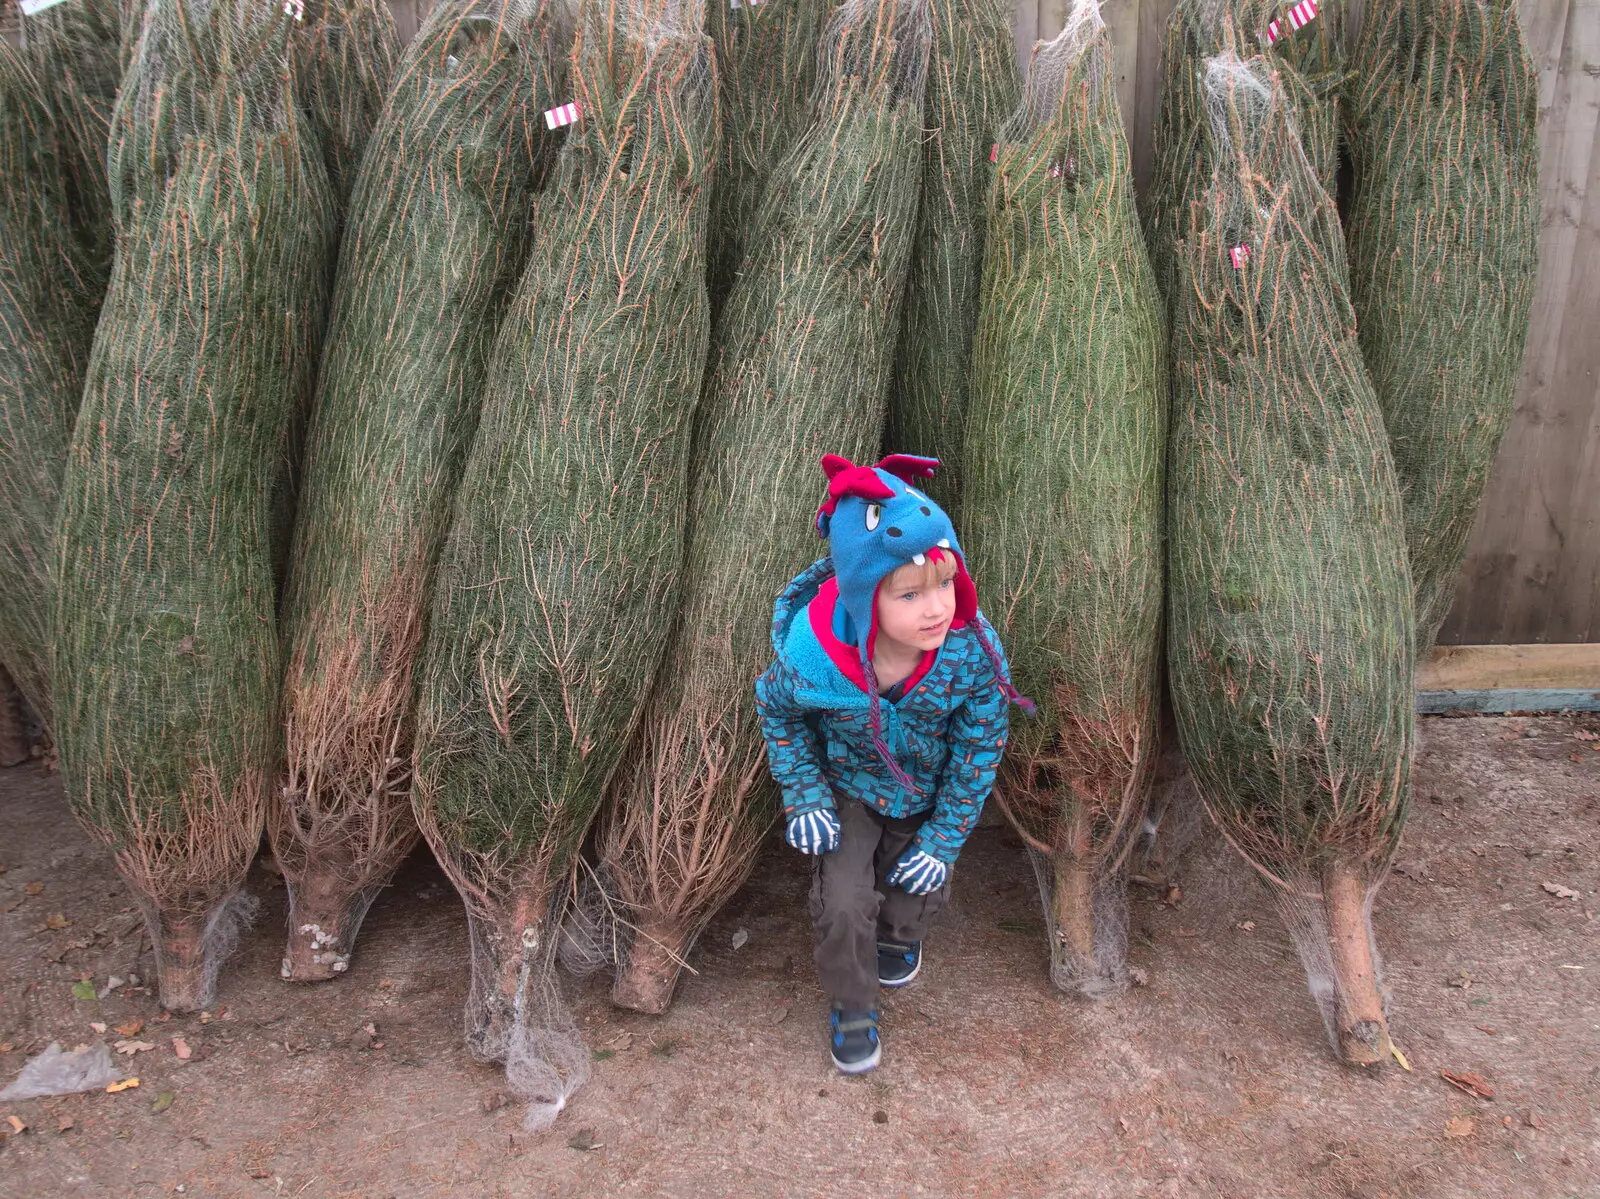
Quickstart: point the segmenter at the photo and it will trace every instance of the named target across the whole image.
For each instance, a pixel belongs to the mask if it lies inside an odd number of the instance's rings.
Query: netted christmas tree
[[[919,194],[923,87],[931,32],[926,0],[846,0],[821,39],[811,125],[769,180],[734,291],[719,321],[694,438],[686,560],[677,594],[680,616],[637,732],[613,781],[601,846],[601,868],[630,932],[612,995],[623,1006],[659,1013],[668,1007],[683,958],[704,925],[745,879],[777,810],[755,714],[752,684],[769,660],[772,598],[815,553],[816,465],[825,452],[870,459],[880,443],[887,383]]]
[[[890,392],[884,444],[886,451],[911,453],[940,459],[939,475],[924,486],[949,512],[956,513],[964,475],[963,438],[971,384],[973,332],[978,316],[987,220],[985,205],[992,169],[989,158],[1001,125],[1015,110],[1019,89],[1010,7],[999,0],[929,0],[934,33],[925,99],[924,171],[918,225],[909,274],[903,324]]]
[[[1209,813],[1268,885],[1299,951],[1331,1039],[1348,1063],[1374,1064],[1392,1052],[1369,910],[1403,828],[1409,792],[1414,729],[1412,601],[1399,492],[1378,406],[1357,345],[1338,216],[1303,151],[1281,74],[1267,58],[1222,56],[1206,63],[1208,184],[1180,237],[1180,307],[1174,318],[1174,387],[1168,484],[1169,664],[1181,742]]]
[[[966,541],[1022,692],[1036,698],[1038,715],[1014,726],[994,796],[1026,843],[1038,872],[1049,930],[1052,979],[1062,988],[1093,996],[1124,984],[1126,947],[1125,859],[1143,816],[1155,753],[1162,596],[1163,473],[1167,401],[1162,312],[1135,211],[1130,157],[1111,72],[1111,45],[1095,0],[1077,0],[1060,36],[1035,50],[1021,107],[1003,129],[997,153],[981,314],[974,342],[973,404],[967,428]]]
[[[1451,608],[1474,519],[1512,411],[1521,375],[1537,268],[1541,208],[1538,173],[1538,83],[1511,0],[1400,0],[1367,9],[1347,105],[1355,170],[1348,230],[1352,289],[1364,356],[1377,392],[1402,488],[1416,602],[1418,654],[1426,655]]]
[[[586,1076],[589,1057],[561,1002],[553,974],[556,934],[577,854],[667,642],[682,561],[688,449],[709,334],[704,252],[717,119],[714,56],[696,0],[584,0],[572,68],[573,126],[535,213],[535,247],[493,352],[480,427],[469,454],[438,576],[419,689],[415,810],[428,842],[465,901],[472,935],[472,985],[466,1015],[467,1043],[480,1060],[504,1060],[512,1089],[530,1101],[529,1124],[547,1123]]]
[[[268,782],[278,755],[279,652],[270,541],[291,409],[307,396],[326,303],[322,289],[333,222],[324,169],[302,129],[290,90],[288,19],[276,8],[161,0],[149,9],[146,30],[115,109],[109,164],[118,246],[63,483],[57,546],[56,728],[67,795],[79,819],[111,852],[145,914],[156,952],[163,1004],[178,1011],[205,1007],[241,906],[240,884],[259,843]]]
[[[292,10],[303,27],[295,30],[294,51],[297,96],[322,154],[337,213],[343,218],[369,141],[385,105],[402,48],[389,5],[382,0],[287,0],[286,7]]]
[[[1207,161],[1205,61],[1224,51],[1246,56],[1265,51],[1280,74],[1281,85],[1292,106],[1308,158],[1323,188],[1333,195],[1339,163],[1339,94],[1347,74],[1343,35],[1344,0],[1248,0],[1180,0],[1168,21],[1162,59],[1162,96],[1155,133],[1155,162],[1142,207],[1147,244],[1161,291],[1171,311],[1176,309],[1177,241],[1191,208],[1207,185],[1213,164]]]
[[[817,44],[836,0],[707,0],[706,31],[715,43],[722,131],[707,249],[709,289],[714,320],[725,304],[745,256],[755,218],[767,179],[806,127],[808,101],[815,76]]]
[[[534,0],[446,0],[436,8],[405,55],[353,195],[311,425],[285,608],[287,667],[284,688],[287,775],[271,807],[269,828],[290,896],[288,944],[281,973],[300,982],[345,971],[366,910],[419,837],[410,805],[414,679],[438,551],[448,528],[454,491],[476,425],[491,346],[526,259],[534,194],[555,142],[540,115],[558,100],[551,78],[565,76],[566,45],[555,45],[554,6]]]
[[[48,726],[51,719],[49,665],[52,594],[50,560],[60,485],[96,319],[109,274],[112,234],[105,154],[110,109],[119,76],[119,11],[109,0],[88,0],[53,7],[28,19],[22,49],[0,40],[0,654],[32,706]]]

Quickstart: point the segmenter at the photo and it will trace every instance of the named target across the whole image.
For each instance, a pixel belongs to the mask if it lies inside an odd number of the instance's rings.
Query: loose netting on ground
[[[465,1027],[475,1057],[505,1061],[510,1087],[529,1101],[528,1126],[547,1125],[587,1075],[588,1055],[562,1003],[552,967],[575,860],[668,640],[682,557],[689,443],[710,334],[704,251],[717,126],[714,51],[701,29],[700,0],[585,0],[571,74],[576,120],[536,209],[534,250],[494,349],[480,427],[467,463],[440,565],[419,690],[415,806],[419,825],[467,906],[472,932],[472,986]]]
[[[105,162],[108,116],[120,71],[118,10],[107,0],[84,0],[83,4],[61,5],[28,19],[22,49],[0,41],[0,654],[31,705],[48,727],[51,717],[49,665],[52,598],[50,557],[60,485],[96,319],[109,273],[112,233]]]
[[[1407,808],[1414,727],[1412,602],[1399,493],[1379,411],[1357,344],[1337,213],[1303,152],[1280,74],[1268,59],[1225,56],[1207,62],[1207,160],[1216,165],[1178,243],[1182,303],[1174,319],[1174,387],[1168,484],[1169,664],[1183,748],[1209,813],[1267,882],[1298,949],[1330,1036],[1345,1061],[1371,1065],[1392,1052],[1369,910],[1399,837]]]
[[[1474,519],[1514,404],[1522,367],[1537,269],[1541,208],[1538,174],[1538,83],[1511,0],[1398,0],[1368,9],[1356,54],[1347,112],[1355,169],[1348,232],[1352,287],[1364,357],[1376,388],[1403,492],[1416,602],[1418,653],[1426,655],[1451,607]]]
[[[815,76],[817,44],[836,0],[707,0],[706,29],[716,47],[722,133],[707,248],[709,290],[714,320],[726,303],[748,248],[748,241],[767,179],[807,125],[807,104]]]
[[[556,45],[551,6],[535,0],[446,0],[435,9],[404,57],[353,194],[311,424],[284,612],[286,777],[269,810],[269,832],[290,893],[289,932],[282,976],[303,982],[345,971],[365,912],[419,836],[411,810],[414,667],[421,648],[435,560],[448,528],[454,491],[477,421],[490,350],[527,256],[534,192],[554,144],[540,115],[558,100],[551,77],[565,77],[566,45]]]
[[[1111,74],[1111,47],[1096,0],[1078,0],[1059,37],[1035,49],[1021,105],[998,141],[981,313],[974,342],[973,401],[966,434],[965,536],[1021,691],[1035,698],[1039,714],[1014,726],[994,796],[1025,841],[1038,872],[1050,939],[1052,980],[1061,988],[1097,996],[1126,979],[1126,858],[1141,825],[1155,757],[1157,681],[1161,635],[1163,479],[1167,397],[1162,312],[1135,211],[1130,155]]]
[[[295,30],[294,49],[297,96],[322,155],[337,213],[343,219],[367,146],[382,112],[402,49],[389,5],[381,0],[291,0],[288,6],[303,11],[303,28]]]
[[[271,539],[291,410],[306,398],[327,304],[322,290],[333,220],[322,163],[301,133],[287,69],[289,20],[276,7],[159,0],[148,12],[146,29],[115,109],[109,164],[119,243],[63,482],[57,553],[56,730],[67,796],[82,823],[108,847],[145,913],[156,949],[163,1005],[184,1011],[208,1004],[219,963],[244,909],[239,887],[260,839],[266,788],[276,760],[279,665]]]
[[[1010,6],[998,0],[929,0],[934,33],[926,88],[924,166],[918,229],[909,272],[904,318],[889,401],[884,445],[887,452],[906,452],[940,459],[939,475],[925,483],[929,492],[948,512],[957,513],[963,475],[963,437],[969,398],[973,328],[977,323],[987,221],[985,201],[990,179],[989,155],[1000,127],[1016,107],[1019,90]]]
[[[820,46],[811,125],[769,180],[733,294],[719,321],[694,438],[686,560],[679,589],[679,621],[638,730],[613,781],[600,848],[602,871],[629,926],[612,998],[623,1006],[660,1013],[668,1007],[684,957],[706,922],[746,878],[777,810],[754,708],[753,683],[769,660],[772,599],[814,553],[815,469],[824,452],[868,459],[880,442],[888,371],[916,212],[921,166],[920,127],[930,28],[926,0],[848,0],[831,21]]]
[[[1146,238],[1158,284],[1170,309],[1177,307],[1174,289],[1178,273],[1176,241],[1191,209],[1208,183],[1212,164],[1206,160],[1206,101],[1203,64],[1212,56],[1225,51],[1245,56],[1266,52],[1280,73],[1280,84],[1293,108],[1308,159],[1323,188],[1333,195],[1339,163],[1339,93],[1346,77],[1344,42],[1344,0],[1325,0],[1320,6],[1286,0],[1180,0],[1168,21],[1162,59],[1162,92],[1155,133],[1155,163],[1142,208]]]

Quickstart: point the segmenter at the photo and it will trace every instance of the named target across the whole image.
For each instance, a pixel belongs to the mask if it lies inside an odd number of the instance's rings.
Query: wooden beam
[[[1428,661],[1417,668],[1418,691],[1553,690],[1600,691],[1600,643],[1438,646]]]

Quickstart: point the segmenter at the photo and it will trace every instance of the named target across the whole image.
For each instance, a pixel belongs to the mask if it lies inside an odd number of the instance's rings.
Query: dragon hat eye
[[[867,531],[875,531],[879,525],[881,518],[881,506],[875,503],[871,503],[866,506],[865,523]]]

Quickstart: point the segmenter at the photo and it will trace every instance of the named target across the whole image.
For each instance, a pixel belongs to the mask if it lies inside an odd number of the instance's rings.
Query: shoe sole
[[[878,1066],[881,1058],[881,1043],[874,1047],[873,1051],[869,1057],[857,1062],[849,1063],[841,1061],[830,1053],[833,1063],[840,1072],[846,1074],[858,1074],[870,1071]]]
[[[917,962],[910,974],[898,980],[887,980],[880,977],[878,981],[881,987],[894,988],[903,987],[911,982],[919,975],[922,963],[920,955]]]

